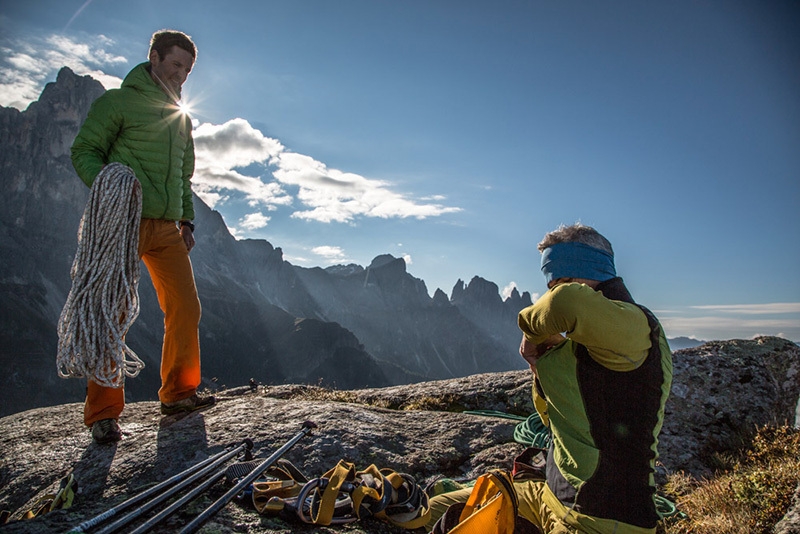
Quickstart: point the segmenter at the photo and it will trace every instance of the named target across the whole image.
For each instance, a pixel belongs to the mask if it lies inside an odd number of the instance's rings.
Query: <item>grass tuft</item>
[[[787,426],[765,426],[758,429],[750,445],[736,456],[728,455],[724,463],[731,465],[728,469],[721,471],[712,479],[698,481],[682,472],[670,475],[663,491],[674,498],[679,510],[687,514],[685,518],[674,517],[665,519],[659,527],[659,532],[664,534],[771,533],[775,524],[787,513],[800,479],[800,430]]]

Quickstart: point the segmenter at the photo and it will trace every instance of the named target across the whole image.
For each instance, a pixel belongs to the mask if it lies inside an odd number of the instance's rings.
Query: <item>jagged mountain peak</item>
[[[382,254],[375,257],[372,261],[368,268],[369,269],[377,269],[386,266],[386,265],[396,263],[399,267],[399,262],[402,262],[402,268],[405,273],[405,261],[401,258],[396,258],[390,254]]]
[[[432,299],[435,306],[449,306],[450,302],[446,294],[441,289],[437,288]]]
[[[465,290],[465,295],[485,302],[501,302],[502,300],[499,294],[499,288],[497,284],[479,276],[474,276],[466,287]]]
[[[344,277],[352,276],[357,275],[361,275],[365,270],[362,266],[352,263],[345,265],[340,264],[327,267],[325,271],[335,276]]]
[[[83,119],[82,112],[100,95],[105,91],[101,83],[89,76],[80,76],[76,74],[68,67],[64,67],[58,72],[56,81],[46,84],[38,101],[32,102],[25,111],[36,114],[41,113],[47,113],[49,119],[56,121]]]

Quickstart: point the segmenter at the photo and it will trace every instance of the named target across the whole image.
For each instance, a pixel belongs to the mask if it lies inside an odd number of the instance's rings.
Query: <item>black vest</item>
[[[591,436],[600,452],[597,469],[578,491],[564,479],[553,460],[552,448],[548,455],[547,484],[565,506],[583,514],[614,520],[645,528],[655,528],[658,517],[653,499],[655,488],[651,483],[654,437],[653,432],[658,423],[664,377],[660,344],[661,329],[654,315],[643,306],[639,306],[646,315],[650,328],[651,349],[642,364],[635,370],[623,372],[609,370],[592,359],[584,345],[577,345],[577,379],[588,417]],[[635,304],[621,278],[615,278],[600,284],[597,288],[606,298]]]

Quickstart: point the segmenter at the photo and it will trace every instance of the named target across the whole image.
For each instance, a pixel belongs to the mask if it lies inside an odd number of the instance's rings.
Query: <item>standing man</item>
[[[194,213],[191,186],[195,160],[190,118],[178,107],[182,87],[195,62],[197,50],[190,37],[179,31],[163,30],[152,35],[148,61],[138,65],[128,73],[120,89],[109,90],[94,102],[71,150],[73,164],[80,177],[89,187],[105,164],[118,162],[131,167],[142,186],[142,215],[138,253],[150,273],[164,317],[164,335],[161,364],[160,412],[165,415],[192,411],[214,405],[214,396],[201,397],[195,393],[201,378],[198,328],[201,312],[189,253],[194,246]],[[118,419],[124,407],[124,389],[105,387],[89,379],[84,414],[85,424],[91,428],[93,439],[99,443],[109,443],[122,439]]]
[[[654,477],[657,446],[672,378],[672,362],[670,349],[660,324],[649,310],[635,303],[615,269],[613,250],[608,240],[591,227],[577,224],[549,232],[538,246],[548,291],[531,306],[519,312],[518,323],[523,334],[519,352],[532,368],[534,405],[553,436],[547,456],[546,481],[515,481],[515,487],[519,500],[518,514],[545,532],[630,533],[655,533],[657,520]],[[433,516],[441,515],[448,504],[466,499],[464,490],[432,499]]]

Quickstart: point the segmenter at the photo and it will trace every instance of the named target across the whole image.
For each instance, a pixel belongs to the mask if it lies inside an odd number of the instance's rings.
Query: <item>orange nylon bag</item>
[[[518,501],[511,476],[504,471],[492,470],[478,478],[466,503],[460,515],[458,524],[447,532],[451,534],[513,534],[518,506]]]

